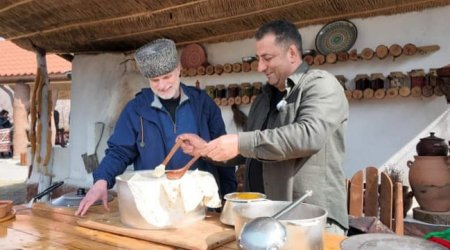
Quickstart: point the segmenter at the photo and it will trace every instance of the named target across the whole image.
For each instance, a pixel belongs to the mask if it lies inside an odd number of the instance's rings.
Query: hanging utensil
[[[86,153],[82,154],[81,156],[83,160],[84,165],[87,172],[88,173],[90,173],[94,171],[98,165],[99,163],[97,153],[98,148],[103,136],[105,125],[103,122],[97,122],[96,125],[96,130],[97,132],[97,127],[100,127],[100,135],[95,147],[94,153],[89,155]]]
[[[162,162],[162,163],[155,168],[153,173],[151,174],[155,177],[161,177],[166,172],[165,169],[166,165],[168,164],[170,160],[181,145],[183,141],[182,140],[178,140],[172,148],[168,154]]]
[[[200,158],[200,155],[193,157],[185,166],[179,169],[166,171],[166,175],[168,179],[173,180],[179,179],[184,176],[184,175],[195,162],[196,161]]]

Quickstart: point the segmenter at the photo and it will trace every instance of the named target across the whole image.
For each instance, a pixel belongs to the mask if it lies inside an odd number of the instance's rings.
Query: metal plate
[[[446,250],[446,248],[440,245],[424,239],[416,237],[406,236],[401,236],[394,234],[388,234],[371,233],[367,234],[362,234],[350,237],[346,239],[341,242],[341,250],[384,250],[388,249],[417,250]]]
[[[78,207],[81,200],[83,199],[85,195],[77,195],[76,192],[72,192],[63,195],[60,197],[56,199],[51,201],[51,205],[55,206],[66,207],[74,207],[74,208]],[[93,205],[101,205],[103,201],[99,200],[95,202],[94,201]],[[108,202],[112,201],[114,197],[110,194],[108,194]]]
[[[349,50],[354,44],[356,40],[357,36],[357,29],[355,25],[351,22],[347,20],[340,20],[326,24],[319,32],[316,37],[315,43],[317,51],[322,54],[326,55],[330,53],[345,52]]]

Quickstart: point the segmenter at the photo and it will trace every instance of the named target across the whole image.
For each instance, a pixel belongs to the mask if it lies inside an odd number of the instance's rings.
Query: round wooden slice
[[[188,76],[188,69],[184,68],[181,69],[181,74],[180,72],[181,77],[185,77]]]
[[[250,63],[246,62],[243,62],[242,65],[242,71],[245,72],[250,72],[251,70],[251,68]]]
[[[366,88],[363,92],[363,97],[366,99],[371,99],[374,95],[374,90],[370,88]]]
[[[325,61],[325,56],[321,54],[319,54],[315,56],[314,59],[314,65],[320,65],[324,64],[326,60]]]
[[[345,90],[344,92],[346,96],[346,97],[348,100],[352,99],[352,91],[350,90]]]
[[[371,48],[364,48],[361,53],[360,57],[366,60],[369,60],[373,58],[374,52]]]
[[[352,95],[353,99],[361,99],[363,96],[363,92],[360,90],[353,90]]]
[[[383,45],[378,45],[376,48],[375,52],[376,56],[380,59],[384,59],[389,53],[389,50],[387,46]]]
[[[393,88],[388,88],[386,92],[387,97],[394,97],[398,96],[399,92],[398,88],[396,87],[391,87]]]
[[[235,98],[233,97],[229,97],[227,101],[227,105],[231,106],[231,105],[235,104]]]
[[[302,59],[309,65],[313,65],[314,61],[314,57],[311,55],[307,55]]]
[[[196,68],[203,65],[207,62],[206,53],[203,47],[199,44],[193,43],[195,44],[190,44],[183,48],[182,52],[181,53],[180,60],[182,67],[189,68]]]
[[[220,101],[220,105],[222,106],[226,106],[228,103],[228,99],[226,98],[221,98]]]
[[[240,105],[242,103],[242,99],[241,96],[237,96],[234,98],[234,102],[236,105]]]
[[[378,99],[383,99],[385,97],[386,93],[385,89],[377,89],[374,94],[375,98]]]
[[[411,88],[411,95],[414,97],[420,97],[422,94],[422,88],[418,86],[414,86],[416,87]]]
[[[253,95],[250,100],[250,103],[253,103],[257,96],[255,95]]]
[[[246,95],[244,96],[242,96],[242,103],[247,104],[250,102],[250,97]]]
[[[191,76],[196,76],[197,74],[197,69],[195,68],[189,68],[188,71],[188,76],[193,77]]]
[[[399,95],[403,97],[406,97],[410,95],[411,93],[411,88],[406,86],[401,86],[403,87],[400,87],[399,91]]]
[[[402,53],[402,48],[401,46],[397,44],[394,44],[389,47],[389,54],[394,57],[397,57],[401,55]]]
[[[436,96],[440,96],[444,95],[443,90],[442,92],[441,86],[437,85],[439,86],[435,86],[434,89],[434,93]]]
[[[231,73],[233,69],[233,68],[232,64],[229,63],[225,63],[223,66],[223,71],[226,73]]]
[[[219,75],[223,73],[224,67],[222,66],[224,65],[218,64],[214,66],[214,72]]]
[[[205,67],[204,66],[200,66],[198,67],[197,68],[197,75],[205,75],[206,71]]]
[[[215,101],[216,105],[220,106],[221,103],[221,99],[219,98],[214,98],[214,103]]]
[[[336,63],[337,59],[337,57],[336,53],[330,53],[326,55],[326,61],[328,64],[332,64]]]
[[[343,62],[347,61],[349,58],[349,54],[346,52],[338,52],[337,55],[337,60]]]
[[[208,65],[206,68],[206,74],[209,75],[213,75],[214,73],[214,66],[212,65]]]
[[[403,52],[401,52],[405,55],[410,56],[416,54],[417,50],[417,48],[414,44],[408,43],[403,46]]]
[[[242,68],[242,64],[240,63],[234,63],[233,66],[233,72],[237,73],[241,72]]]
[[[422,89],[422,95],[425,97],[430,97],[432,96],[434,91],[433,92],[433,87],[430,85],[425,85]]]
[[[358,60],[358,56],[357,49],[352,49],[349,53],[349,60],[353,61],[357,61]]]

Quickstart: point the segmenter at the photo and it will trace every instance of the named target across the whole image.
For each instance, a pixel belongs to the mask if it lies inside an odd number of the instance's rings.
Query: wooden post
[[[49,96],[49,81],[46,62],[46,52],[38,48],[36,48],[38,70],[41,76],[41,80],[35,83],[40,84],[37,89],[36,94],[36,100],[34,104],[37,106],[36,119],[38,125],[34,128],[30,128],[36,130],[35,135],[36,136],[35,143],[35,150],[34,159],[32,159],[33,165],[33,170],[29,182],[38,182],[38,193],[49,187],[51,183],[52,171],[48,163],[49,156],[51,156],[52,150],[52,144],[48,137],[52,135],[50,130],[51,126],[51,96]],[[42,199],[48,201],[48,195]]]
[[[30,87],[23,82],[16,82],[14,88],[13,114],[14,126],[13,136],[14,156],[15,158],[20,156],[23,153],[27,154],[27,147],[28,141],[27,137],[28,119],[28,109],[30,101]]]

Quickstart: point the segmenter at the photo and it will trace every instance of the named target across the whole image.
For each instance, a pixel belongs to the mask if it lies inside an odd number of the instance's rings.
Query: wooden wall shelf
[[[437,51],[441,48],[439,45],[416,46],[410,43],[403,45],[403,47],[397,44],[393,44],[389,46],[383,45],[378,45],[375,49],[365,48],[358,54],[357,49],[353,49],[348,52],[332,53],[326,55],[318,54],[314,55],[310,54],[303,56],[303,60],[310,65],[315,66],[319,66],[325,64],[334,64],[349,61],[365,61],[377,58],[381,60],[388,58],[392,58],[394,60],[399,57],[416,55],[417,54],[422,55]],[[183,68],[181,71],[181,77],[189,77],[209,75],[219,75],[231,73],[257,72],[258,62],[256,59],[252,61],[220,64],[203,66],[195,68]]]
[[[359,54],[357,49],[353,49],[348,52],[331,53],[326,55],[318,54],[314,55],[310,54],[303,57],[303,60],[309,64],[309,65],[318,66],[325,64],[334,64],[339,62],[354,61],[360,61],[371,60],[377,58],[381,60],[388,58],[395,59],[402,56],[410,56],[418,54],[422,55],[436,51],[440,49],[440,45],[415,46],[414,44],[408,43],[403,46],[403,47],[397,44],[393,44],[389,46],[383,45],[379,45],[374,49],[368,48],[364,48]]]

